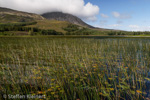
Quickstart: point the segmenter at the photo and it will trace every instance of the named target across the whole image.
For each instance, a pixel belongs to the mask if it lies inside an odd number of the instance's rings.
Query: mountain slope
[[[66,31],[62,28],[68,27],[66,26],[70,25],[70,23],[65,21],[52,20],[48,20],[47,19],[43,20],[38,20],[37,23],[38,24],[26,26],[29,27],[35,27],[41,29],[48,30],[49,29],[54,30],[58,32],[66,33]]]
[[[4,8],[0,7],[0,23],[4,23],[17,22],[28,22],[36,20],[43,20],[44,18],[42,16],[35,14],[24,12],[13,10],[8,8]]]
[[[81,34],[83,35],[88,34],[92,35],[97,34],[102,34],[106,32],[104,31],[114,31],[116,30],[112,30],[100,28],[96,28],[87,24],[77,17],[73,15],[69,14],[67,14],[59,12],[46,13],[41,16],[41,15],[34,14],[25,12],[18,11],[6,8],[4,8],[0,7],[0,24],[5,24],[9,23],[13,24],[14,23],[23,24],[19,22],[23,22],[25,25],[24,21],[25,22],[29,23],[24,27],[37,28],[43,30],[54,30],[58,32],[60,32],[64,34],[80,35]],[[36,22],[36,23],[31,25],[32,22]]]
[[[82,26],[90,28],[94,28],[94,27],[87,24],[77,17],[73,15],[60,12],[50,12],[52,13],[48,13],[42,14],[43,17],[47,19],[52,20],[65,21],[70,22],[70,23]]]

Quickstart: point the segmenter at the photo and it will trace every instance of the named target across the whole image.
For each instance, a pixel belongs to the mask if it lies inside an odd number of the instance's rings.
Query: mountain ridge
[[[31,22],[36,21],[37,23],[37,24],[33,26],[36,27],[44,29],[48,29],[48,28],[52,29],[54,26],[54,30],[59,28],[55,28],[56,27],[63,28],[59,30],[61,30],[65,27],[67,27],[67,25],[72,24],[78,25],[78,26],[87,28],[98,31],[116,31],[112,29],[107,29],[94,27],[90,25],[89,25],[83,21],[79,18],[73,15],[65,13],[59,12],[53,12],[45,13],[41,15],[40,15],[26,12],[14,10],[13,9],[0,7],[0,23],[8,23],[25,22]],[[57,20],[58,21],[53,21],[53,20]],[[63,24],[64,22],[64,26]],[[61,22],[58,22],[59,21]]]
[[[30,21],[37,20],[41,20],[45,19],[45,18],[37,14],[30,13],[21,11],[19,11],[7,8],[0,7],[0,21],[3,22],[7,21],[6,22],[8,21],[9,22],[18,21],[16,22]]]
[[[89,25],[83,21],[79,18],[71,14],[59,12],[47,12],[49,13],[45,13],[40,16],[42,16],[47,19],[52,20],[65,21],[69,22],[73,24],[75,24],[81,26],[87,27],[90,28],[95,28],[93,26]]]

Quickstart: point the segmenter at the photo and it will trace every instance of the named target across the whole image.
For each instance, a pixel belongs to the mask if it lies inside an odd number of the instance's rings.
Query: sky
[[[96,27],[112,29],[116,29],[128,31],[150,31],[150,6],[150,0],[0,0],[0,7],[4,7],[11,8],[17,10],[34,13],[41,14],[42,14],[46,12],[52,12],[56,11],[73,14],[74,15],[80,18],[86,22],[87,23]]]
[[[150,31],[150,12],[149,14],[150,8],[150,0],[91,0],[90,2],[93,4],[97,4],[95,5],[99,6],[100,10],[99,14],[97,16],[98,20],[95,22],[90,22],[88,23],[98,27],[105,28],[115,29],[131,31]],[[89,2],[89,0],[85,0],[85,2]]]

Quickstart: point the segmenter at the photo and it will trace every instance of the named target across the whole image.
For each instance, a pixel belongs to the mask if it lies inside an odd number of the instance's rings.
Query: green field
[[[65,37],[61,36],[57,37],[53,36],[43,36],[39,37],[0,37],[0,100],[5,94],[7,95],[6,99],[9,99],[9,94],[15,95],[18,94],[23,95],[27,94],[36,95],[45,95],[46,98],[50,100],[146,100],[150,100],[150,38],[114,38],[90,36],[88,37]]]
[[[38,23],[34,25],[30,25],[26,27],[35,27],[41,29],[46,29],[44,30],[48,29],[57,30],[59,32],[65,33],[65,30],[64,32],[63,28],[68,26],[68,25],[71,23],[62,21],[52,20],[41,20],[40,22],[40,20],[36,22]]]

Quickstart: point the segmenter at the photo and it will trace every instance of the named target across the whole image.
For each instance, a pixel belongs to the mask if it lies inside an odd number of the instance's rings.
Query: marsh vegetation
[[[83,100],[125,100],[150,99],[150,39],[148,38],[76,38],[38,37],[1,37],[0,40],[0,87],[1,99],[3,94],[43,94],[51,100],[74,100],[78,99]]]

